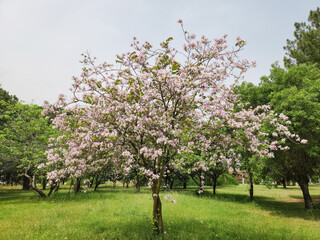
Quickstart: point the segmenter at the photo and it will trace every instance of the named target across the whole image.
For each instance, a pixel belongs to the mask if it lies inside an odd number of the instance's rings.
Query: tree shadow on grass
[[[250,200],[249,195],[244,194],[232,193],[223,193],[219,192],[215,195],[213,195],[212,191],[208,191],[206,190],[202,193],[199,196],[198,192],[198,188],[190,189],[189,187],[186,191],[186,189],[182,190],[175,189],[175,190],[177,193],[191,196],[196,196],[200,198],[207,198],[224,201],[236,202],[241,203],[245,203],[250,202]]]
[[[309,210],[305,209],[303,198],[298,196],[294,195],[294,201],[290,201],[286,202],[282,201],[278,201],[273,198],[264,196],[254,196],[253,202],[250,201],[249,194],[229,193],[217,193],[214,197],[211,191],[205,191],[199,196],[195,190],[188,191],[176,191],[182,194],[198,196],[200,198],[210,198],[213,200],[227,202],[233,202],[243,204],[254,204],[258,208],[270,212],[270,214],[276,216],[280,216],[290,218],[301,218],[307,220],[320,220],[320,202],[318,196],[314,196],[314,201],[313,208]]]
[[[9,189],[7,190],[1,190],[0,193],[0,202],[20,203],[29,202],[34,202],[35,200],[39,200],[42,198],[38,197],[37,198],[37,194],[32,194],[32,191],[30,190],[13,189]]]
[[[262,196],[254,196],[253,202],[255,206],[261,209],[269,212],[273,215],[277,216],[281,216],[289,218],[301,218],[307,220],[320,220],[320,204],[316,202],[311,210],[306,210],[305,208],[303,198],[295,196],[299,201],[288,202],[278,201],[273,198]],[[240,203],[251,203],[249,195],[243,194],[219,193],[213,198],[219,201],[228,201]],[[211,195],[212,198],[212,192]]]
[[[90,199],[115,199],[117,194],[121,192],[122,195],[129,194],[133,193],[128,191],[127,192],[121,191],[98,190],[94,192],[93,191],[85,193],[81,192],[74,194],[71,190],[70,194],[67,189],[60,189],[58,192],[54,193],[48,198],[41,198],[35,191],[31,190],[4,190],[0,191],[0,202],[15,203],[23,204],[26,203],[34,203],[42,201],[51,202],[68,202],[72,201],[79,202],[86,201]],[[48,189],[43,192],[48,193]]]
[[[308,210],[305,209],[304,203],[303,201],[299,202],[283,202],[272,200],[262,200],[256,199],[255,201],[258,205],[258,207],[264,210],[271,212],[272,215],[276,215],[285,217],[290,218],[301,218],[307,220],[320,220],[320,204],[316,203],[314,205],[312,209]]]
[[[226,219],[215,219],[204,221],[194,218],[181,218],[174,216],[168,217],[169,218],[164,217],[164,234],[160,235],[153,235],[151,219],[147,218],[142,218],[140,217],[126,221],[119,220],[119,221],[108,222],[101,220],[97,220],[91,223],[87,226],[89,230],[94,232],[96,236],[108,239],[179,239],[183,240],[194,239],[224,239],[222,240],[230,239],[234,240],[239,239],[279,239],[279,232],[275,232],[275,230],[267,227],[263,229],[254,226],[244,225],[240,222],[230,224],[230,221]],[[281,229],[280,234],[280,239],[288,239],[293,238],[291,231],[287,229]]]
[[[17,203],[21,204],[28,203],[35,203],[43,201],[56,203],[57,202],[82,202],[93,199],[96,200],[103,199],[115,199],[120,198],[127,195],[138,194],[150,194],[150,200],[152,194],[150,189],[146,188],[142,188],[138,193],[134,187],[124,188],[119,186],[119,187],[114,188],[111,186],[105,186],[94,191],[92,189],[85,193],[81,191],[76,194],[73,193],[72,188],[69,194],[69,188],[61,187],[58,192],[54,193],[48,198],[41,198],[36,192],[32,190],[10,189],[1,189],[0,194],[0,203]],[[47,194],[49,191],[48,189],[43,191]]]

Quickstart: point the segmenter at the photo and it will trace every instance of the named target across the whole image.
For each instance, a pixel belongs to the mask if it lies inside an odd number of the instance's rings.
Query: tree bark
[[[253,193],[254,191],[253,186],[254,188],[253,183],[253,179],[252,174],[249,174],[250,182],[250,187],[249,191],[250,195],[250,201],[253,201]]]
[[[37,187],[36,183],[36,181],[37,183],[36,178],[34,173],[32,180],[32,185],[36,187]]]
[[[298,183],[302,191],[304,199],[305,204],[305,208],[308,209],[310,209],[312,206],[312,199],[309,192],[308,180],[307,178],[305,179],[299,180]]]
[[[137,173],[135,183],[136,190],[139,194],[140,190],[140,180],[138,175]]]
[[[94,191],[96,191],[101,182],[99,179],[99,176],[97,176],[96,179]]]
[[[166,190],[168,187],[168,176],[166,172],[166,176],[165,174],[164,179],[163,190]]]
[[[31,186],[31,189],[35,190],[42,198],[47,198],[47,195],[39,189],[37,187]]]
[[[91,188],[93,185],[93,183],[95,179],[95,177],[93,177],[90,181],[90,183],[89,187]]]
[[[284,189],[286,189],[286,179],[284,178],[282,178],[281,181],[282,184]]]
[[[173,189],[174,179],[170,182],[170,190],[172,190]]]
[[[22,183],[23,187],[22,189],[25,190],[30,190],[31,181],[31,177],[30,179],[25,176],[22,176],[23,185]]]
[[[74,194],[77,194],[80,189],[81,182],[81,178],[77,178],[76,181],[76,183],[74,185]]]
[[[154,233],[158,235],[163,233],[164,231],[163,227],[162,212],[162,206],[161,201],[159,195],[161,184],[162,179],[164,174],[164,166],[163,166],[160,171],[160,174],[159,179],[153,181],[152,191],[153,195],[153,223]]]
[[[44,177],[42,181],[42,189],[45,190],[46,188],[46,178]]]
[[[184,179],[183,182],[183,189],[186,189],[187,187],[187,179]]]
[[[39,189],[38,189],[36,185],[34,187],[32,184],[32,180],[30,176],[29,176],[27,172],[28,172],[29,168],[25,171],[24,177],[29,181],[27,181],[29,184],[29,188],[27,189],[31,189],[37,192],[40,196],[40,197],[45,198],[47,197],[47,195]]]
[[[52,185],[50,188],[49,192],[47,196],[50,197],[52,193],[56,187],[56,185]]]
[[[74,179],[72,177],[69,189],[69,192],[68,192],[70,195],[71,189],[74,183]]]
[[[154,193],[153,196],[153,225],[155,234],[159,234],[163,233],[163,227],[162,212],[162,208],[161,201],[158,194]]]
[[[212,180],[213,192],[213,196],[217,195],[216,194],[216,191],[217,179],[216,175],[213,174],[212,176]]]
[[[54,189],[54,193],[55,193],[59,190],[60,186],[60,182],[59,182],[55,185]]]

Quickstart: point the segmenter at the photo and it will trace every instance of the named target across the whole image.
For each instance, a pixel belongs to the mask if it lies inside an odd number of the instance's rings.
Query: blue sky
[[[306,21],[310,10],[316,9],[320,4],[320,0],[270,0],[266,1],[258,0],[192,0],[90,0],[0,0],[0,86],[27,103],[35,103],[41,105],[45,99],[53,103],[60,93],[68,94],[72,81],[71,77],[80,73],[82,66],[79,62],[81,53],[88,52],[100,61],[113,62],[116,54],[128,51],[132,39],[135,35],[140,41],[150,41],[155,47],[163,40],[171,36],[175,39],[174,45],[178,48],[183,45],[183,36],[177,20],[182,18],[185,28],[191,33],[206,36],[213,39],[228,33],[230,46],[238,35],[248,42],[241,56],[257,62],[257,67],[246,74],[245,80],[258,83],[261,76],[269,74],[270,65],[276,61],[282,62],[284,54],[283,47],[286,43],[286,38],[293,39],[294,23]]]

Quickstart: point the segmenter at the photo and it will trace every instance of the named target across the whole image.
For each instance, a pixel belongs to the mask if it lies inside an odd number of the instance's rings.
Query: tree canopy
[[[296,23],[294,24],[295,28],[294,35],[294,39],[292,40],[287,39],[287,44],[284,48],[286,51],[286,55],[284,58],[284,65],[288,68],[294,65],[300,65],[305,63],[308,64],[320,63],[320,7],[315,10],[311,10],[308,18],[308,22]]]
[[[39,168],[52,168],[48,175],[51,184],[58,183],[67,177],[79,181],[88,177],[89,172],[99,171],[103,165],[112,165],[124,170],[128,173],[134,169],[147,177],[152,191],[153,205],[153,223],[157,233],[163,232],[160,188],[165,174],[172,168],[189,170],[199,169],[203,172],[211,172],[217,164],[221,163],[225,166],[230,166],[232,162],[239,164],[243,151],[263,158],[274,156],[273,151],[287,149],[286,143],[281,138],[300,141],[297,135],[290,132],[287,126],[290,122],[284,114],[278,116],[266,105],[249,108],[240,103],[233,91],[233,86],[229,87],[224,84],[225,79],[241,79],[245,71],[254,64],[247,60],[238,58],[238,53],[246,43],[238,37],[234,47],[227,46],[227,35],[212,41],[203,36],[199,38],[185,31],[180,20],[186,42],[181,52],[173,48],[169,45],[173,39],[169,38],[160,44],[160,48],[154,48],[149,42],[141,43],[134,38],[131,52],[118,55],[115,64],[96,64],[95,59],[85,54],[82,61],[84,65],[81,75],[73,78],[72,100],[62,95],[54,105],[47,103],[43,113],[56,115],[53,121],[54,127],[61,131],[61,135],[50,140],[50,148],[47,152],[48,162]],[[204,176],[200,176],[202,186]]]
[[[0,174],[1,180],[9,183],[16,182],[20,182],[22,177],[28,168],[28,174],[34,175],[37,171],[37,167],[40,163],[45,161],[46,157],[44,153],[48,145],[48,139],[52,133],[52,128],[50,125],[48,120],[41,114],[42,108],[36,105],[31,105],[19,103],[15,103],[8,106],[4,113],[7,117],[6,122],[0,131],[0,161],[2,164],[0,167]]]
[[[292,179],[301,185],[307,187],[308,182],[311,177],[319,174],[320,160],[320,71],[317,64],[293,66],[287,70],[281,68],[276,64],[274,64],[269,76],[262,77],[259,85],[255,86],[250,83],[244,83],[237,88],[243,102],[251,101],[253,103],[258,105],[263,104],[268,104],[278,113],[284,113],[289,118],[292,123],[290,129],[291,131],[308,140],[308,145],[299,145],[289,141],[290,151],[283,153],[277,153],[276,158],[266,162],[269,169],[264,172],[264,177],[268,176],[268,173],[273,174],[272,169],[278,171],[281,169],[282,177]]]

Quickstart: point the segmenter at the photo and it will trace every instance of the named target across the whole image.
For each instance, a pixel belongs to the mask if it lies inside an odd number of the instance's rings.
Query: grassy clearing
[[[194,189],[162,192],[165,234],[162,239],[319,239],[320,233],[320,207],[316,204],[315,209],[308,211],[304,210],[304,205],[299,187],[290,187],[286,189],[268,189],[263,186],[255,186],[255,202],[249,201],[247,185],[223,186],[218,188],[217,196],[213,199],[209,188],[201,197],[196,195]],[[76,196],[67,194],[67,189],[63,189],[48,199],[40,199],[34,192],[1,188],[0,193],[0,239],[117,239],[158,239],[159,237],[153,236],[151,220],[152,204],[151,192],[147,189],[142,189],[141,193],[135,193],[133,188],[126,189],[121,187],[113,188],[106,186],[96,192],[80,193]],[[310,189],[313,198],[320,198],[320,187],[315,186]],[[164,199],[164,195],[171,194],[176,201],[176,205]]]

